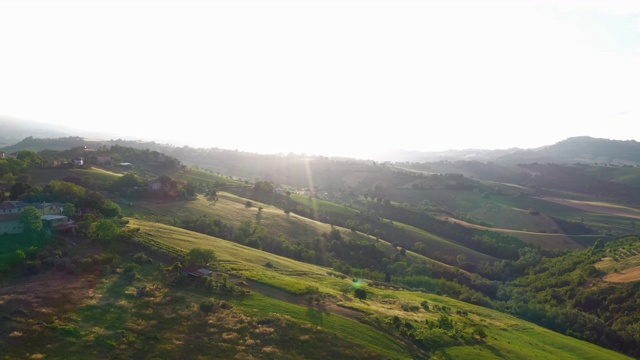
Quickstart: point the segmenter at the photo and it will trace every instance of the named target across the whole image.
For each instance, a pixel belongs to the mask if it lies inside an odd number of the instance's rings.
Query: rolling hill
[[[83,229],[78,239],[55,237],[47,242],[26,242],[23,249],[11,237],[3,234],[0,254],[17,264],[0,268],[4,283],[0,286],[3,344],[11,350],[9,358],[74,356],[105,354],[115,357],[196,357],[204,352],[216,352],[212,357],[321,358],[331,357],[370,358],[624,358],[594,343],[635,356],[632,335],[638,320],[629,308],[637,277],[636,207],[625,191],[637,187],[635,167],[547,164],[509,164],[466,162],[395,164],[316,157],[274,156],[207,150],[198,151],[197,159],[205,159],[201,168],[192,168],[156,149],[138,149],[118,144],[90,143],[116,159],[134,164],[124,168],[112,163],[72,168],[53,165],[52,159],[65,160],[83,153],[90,162],[95,151],[62,138],[59,150],[42,150],[32,163],[9,159],[1,170],[18,169],[20,176],[0,177],[5,181],[28,181],[25,199],[66,198],[59,184],[78,194],[88,193],[96,202],[106,197],[118,203],[125,219],[77,218]],[[176,270],[190,249],[212,249],[218,258],[212,279],[204,281],[176,281]],[[97,221],[123,226],[110,242],[98,241]],[[58,291],[44,289],[43,285],[62,273]],[[190,157],[195,149],[173,148],[170,154]],[[57,143],[30,138],[19,146]],[[156,191],[147,184],[161,183]]]

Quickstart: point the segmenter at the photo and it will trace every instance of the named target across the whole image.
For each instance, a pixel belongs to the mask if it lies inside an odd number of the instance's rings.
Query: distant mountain
[[[53,124],[48,124],[22,120],[6,117],[0,117],[0,147],[5,147],[16,143],[27,137],[49,138],[54,137],[67,136],[68,132]]]
[[[479,149],[451,150],[436,152],[399,151],[389,154],[391,161],[410,162],[470,161],[487,162],[493,162],[505,164],[548,163],[569,164],[606,164],[622,166],[635,166],[640,164],[640,143],[634,140],[612,140],[582,136],[569,138],[555,144],[531,149],[523,149],[515,148],[500,150],[485,150]]]
[[[47,123],[13,118],[5,116],[0,116],[0,148],[19,150],[26,149],[23,145],[17,144],[27,138],[44,139],[67,138],[65,137],[98,139],[95,141],[108,141],[99,139],[120,139],[135,140],[126,134],[117,134],[109,132],[93,131],[82,130],[69,126],[63,123]],[[31,150],[42,150],[42,148],[28,148]]]
[[[454,149],[436,152],[425,152],[404,150],[400,149],[384,153],[373,153],[368,156],[369,160],[385,162],[407,162],[418,163],[447,161],[451,162],[462,161],[491,162],[506,164],[554,163],[563,164],[591,164],[627,166],[636,166],[640,164],[640,142],[633,140],[613,140],[583,136],[566,139],[555,144],[531,149],[512,148],[495,150],[479,149]],[[0,117],[0,148],[6,151],[55,149],[59,150],[75,146],[95,146],[99,143],[110,145],[117,143],[138,148],[147,146],[151,149],[170,153],[183,146],[175,144],[160,145],[167,142],[143,141],[133,139],[125,134],[111,134],[77,130],[61,124],[51,124],[20,120],[7,117]],[[222,149],[209,149],[217,151],[225,151]],[[120,141],[105,140],[116,138]]]
[[[553,145],[527,150],[519,150],[499,157],[493,160],[502,163],[509,163],[513,164],[520,163],[566,163],[599,164],[626,165],[635,166],[640,164],[640,143],[634,140],[613,140],[583,136],[569,138]]]
[[[484,149],[464,149],[460,150],[456,149],[434,152],[426,152],[402,150],[396,150],[386,154],[386,159],[374,159],[377,160],[381,160],[403,162],[427,162],[450,161],[458,161],[462,160],[488,162],[489,161],[494,161],[499,158],[523,150],[518,148],[513,148],[509,149],[490,150]]]

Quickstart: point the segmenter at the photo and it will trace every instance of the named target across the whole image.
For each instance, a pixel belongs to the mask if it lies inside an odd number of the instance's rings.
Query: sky
[[[298,153],[365,157],[392,149],[419,150],[531,148],[548,145],[572,136],[589,136],[623,140],[640,139],[640,1],[409,1],[403,0],[237,1],[58,1],[0,0],[0,116],[178,144],[269,153]]]

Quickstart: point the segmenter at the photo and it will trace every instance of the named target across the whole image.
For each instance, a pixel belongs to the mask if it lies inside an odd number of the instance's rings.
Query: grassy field
[[[225,192],[218,192],[217,201],[209,201],[203,196],[198,196],[194,201],[181,201],[161,203],[145,202],[135,203],[131,206],[123,205],[123,209],[130,215],[136,214],[144,218],[163,217],[196,217],[204,215],[219,219],[233,226],[237,226],[241,222],[247,220],[266,227],[271,234],[284,234],[286,238],[296,241],[309,241],[313,238],[331,230],[332,226],[292,214],[286,215],[280,208],[251,200],[252,207],[248,208],[246,204],[247,199]]]
[[[490,256],[465,247],[454,243],[446,239],[430,233],[421,229],[408,225],[400,223],[393,223],[394,227],[401,229],[405,232],[406,237],[416,241],[420,241],[426,244],[432,252],[439,252],[443,254],[449,254],[455,256],[463,253],[469,260],[474,262],[478,261],[490,261],[496,259]]]
[[[480,191],[437,189],[416,190],[412,189],[394,189],[394,196],[400,200],[413,203],[426,201],[430,204],[436,204],[439,208],[452,212],[462,218],[476,219],[495,227],[514,230],[523,230],[531,232],[558,232],[558,227],[549,217],[561,218],[568,221],[581,222],[590,227],[598,229],[605,233],[625,234],[635,232],[635,223],[638,219],[639,214],[638,210],[617,204],[591,201],[588,196],[581,194],[557,194],[567,199],[576,199],[575,206],[555,203],[527,195],[531,193],[530,189],[522,188],[517,185],[488,182],[481,182],[481,186],[493,189],[490,194],[485,195]],[[493,194],[494,189],[500,189],[501,195]],[[542,216],[531,214],[530,210],[539,212]],[[521,191],[525,196],[518,196]]]
[[[561,358],[588,359],[620,359],[624,356],[575,339],[558,334],[510,316],[485,308],[472,305],[438,295],[365,286],[370,295],[363,301],[341,294],[341,287],[352,283],[350,279],[343,280],[326,275],[327,268],[298,262],[242,246],[237,244],[171,227],[133,219],[129,226],[140,227],[142,235],[170,245],[186,249],[196,246],[214,249],[223,264],[235,273],[293,294],[300,294],[310,286],[318,287],[319,292],[331,294],[339,299],[338,305],[362,311],[365,318],[388,319],[397,316],[418,326],[426,320],[436,320],[445,314],[464,329],[480,326],[487,332],[487,337],[471,346],[452,346],[433,351],[436,358],[457,358],[464,355],[473,358],[532,358],[555,359]],[[279,310],[294,318],[309,321],[310,317],[317,323],[328,326],[332,331],[349,333],[355,342],[381,341],[376,333],[364,332],[360,335],[354,335],[356,321],[344,319],[350,323],[343,323],[336,314],[317,314],[301,308],[286,307]],[[257,297],[236,303],[241,306],[242,302],[259,313],[279,308],[277,304],[271,303],[266,298]],[[433,310],[405,311],[403,304],[417,305],[426,300]],[[445,306],[449,308],[445,313],[435,309],[433,305]],[[457,310],[464,310],[468,315],[457,315]],[[267,260],[273,264],[273,268],[265,267]]]
[[[241,358],[308,359],[344,358],[357,359],[398,359],[421,358],[448,359],[466,357],[477,359],[623,359],[621,355],[575,339],[558,334],[502,313],[434,294],[374,286],[365,279],[343,279],[328,275],[328,268],[302,263],[220,239],[144,220],[131,219],[128,226],[140,229],[137,236],[142,240],[185,251],[194,247],[211,248],[217,253],[220,265],[250,293],[231,295],[210,292],[192,285],[171,286],[165,269],[170,263],[148,262],[134,264],[133,253],[141,251],[126,244],[103,245],[89,240],[68,246],[65,251],[76,257],[108,250],[121,254],[112,264],[88,270],[68,272],[53,270],[28,277],[22,282],[0,284],[0,346],[3,350],[2,359],[34,359],[139,358],[158,359]],[[432,341],[434,345],[420,349],[393,326],[397,323],[412,327]],[[429,329],[426,322],[435,323],[448,318],[453,328],[445,332]],[[367,290],[367,299],[359,300],[343,288],[354,289],[356,285]],[[309,289],[324,296],[322,303],[308,299]],[[213,301],[214,311],[203,313],[201,303]],[[471,334],[482,328],[482,338]]]
[[[359,216],[359,211],[340,205],[324,200],[296,194],[293,194],[289,197],[296,202],[303,205],[308,206],[317,211],[321,211],[331,216],[353,218]]]
[[[47,289],[40,286],[39,291],[28,297],[20,294],[36,287],[45,278],[37,278],[21,290],[14,287],[0,288],[0,309],[10,321],[0,331],[0,345],[3,349],[1,359],[67,359],[106,358],[183,359],[211,358],[216,359],[245,358],[323,359],[342,356],[364,359],[408,359],[412,356],[394,339],[380,331],[353,320],[275,299],[256,293],[249,295],[231,295],[213,294],[190,286],[174,287],[166,285],[162,277],[163,272],[157,264],[147,264],[132,270],[119,271],[110,275],[94,277],[58,275],[57,289]],[[208,301],[214,304],[213,312],[204,313],[198,305]]]
[[[558,248],[559,249],[580,249],[586,247],[565,234],[557,234],[541,233],[522,231],[500,228],[483,226],[469,223],[458,219],[446,218],[448,220],[468,227],[493,231],[510,235],[520,239],[525,242],[539,246],[543,248],[550,249]],[[601,237],[597,237],[594,241]]]
[[[207,201],[202,195],[192,201],[185,201],[161,203],[145,202],[134,203],[130,206],[124,203],[120,205],[128,215],[132,215],[149,220],[159,217],[175,217],[208,215],[235,226],[245,219],[264,226],[273,235],[283,234],[291,242],[306,242],[332,230],[330,225],[313,220],[291,213],[287,215],[279,208],[266,204],[253,201],[251,209],[245,206],[247,199],[225,192],[219,192],[217,202]],[[493,258],[450,242],[445,239],[416,228],[398,223],[388,225],[391,229],[395,229],[413,244],[418,241],[426,243],[435,252],[458,254],[466,254],[470,260],[489,260]],[[376,243],[379,248],[389,255],[399,250],[383,239],[376,240],[371,236],[339,227],[334,227],[341,231],[343,237]],[[423,261],[445,265],[418,254],[410,259],[414,262]]]
[[[42,186],[47,184],[52,180],[61,180],[66,177],[70,176],[81,177],[88,177],[96,181],[104,183],[112,182],[123,175],[100,168],[94,167],[90,169],[65,169],[61,168],[47,169],[32,169],[28,172],[31,175],[33,184]]]
[[[392,233],[394,237],[403,239],[404,246],[411,248],[417,242],[422,242],[434,253],[448,254],[452,256],[456,256],[462,254],[466,255],[470,261],[486,261],[494,259],[489,256],[456,244],[449,240],[415,227],[396,222],[387,222],[383,228],[388,233]],[[354,218],[358,218],[359,214],[357,210],[352,209],[326,201],[318,199],[309,199],[308,197],[297,195],[291,195],[295,200],[305,205],[313,207],[332,217]]]
[[[189,168],[185,171],[181,171],[173,176],[177,177],[175,178],[185,181],[189,181],[198,183],[211,185],[220,184],[228,186],[242,186],[244,185],[241,181],[235,180],[231,178],[202,170],[191,168]]]
[[[419,197],[424,197],[430,204],[436,204],[440,208],[453,213],[464,219],[480,221],[481,223],[488,224],[496,228],[533,232],[558,232],[558,225],[543,214],[542,216],[534,215],[529,212],[529,207],[514,206],[515,204],[505,200],[509,196],[499,195],[491,195],[487,197],[479,192],[456,190],[437,189],[435,190],[406,190],[407,192],[420,193]],[[505,186],[505,188],[515,188],[512,186]]]

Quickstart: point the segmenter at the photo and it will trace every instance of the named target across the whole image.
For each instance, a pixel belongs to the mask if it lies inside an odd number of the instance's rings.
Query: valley
[[[635,220],[640,213],[633,197],[622,198],[622,192],[640,187],[634,180],[637,169],[579,165],[522,165],[470,162],[396,164],[320,157],[272,156],[220,151],[206,155],[186,147],[161,153],[157,144],[112,144],[74,139],[31,139],[12,158],[0,160],[0,178],[5,204],[42,213],[56,211],[72,221],[65,227],[52,227],[22,215],[18,216],[23,232],[0,234],[0,347],[9,350],[2,358],[84,358],[100,354],[113,358],[436,358],[536,358],[615,359],[640,356],[635,330],[640,326],[640,314],[635,309],[640,252]],[[625,180],[590,193],[590,187],[622,175]],[[210,276],[190,275],[180,269],[201,266]],[[567,184],[568,179],[579,179],[587,172],[593,175],[588,182]],[[535,166],[537,178],[525,181]],[[82,157],[83,165],[72,163]]]

